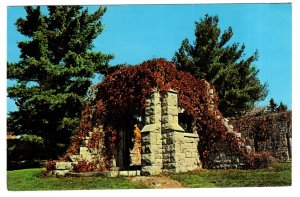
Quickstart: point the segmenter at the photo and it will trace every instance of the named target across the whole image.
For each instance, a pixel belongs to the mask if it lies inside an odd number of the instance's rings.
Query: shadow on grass
[[[273,168],[266,169],[252,170],[204,170],[193,172],[174,174],[168,174],[169,177],[178,181],[188,188],[203,188],[226,187],[246,187],[291,186],[291,163],[276,163]],[[67,177],[63,178],[45,177],[42,176],[42,168],[36,169],[27,169],[11,171],[7,171],[7,187],[9,191],[27,191],[50,190],[81,190],[114,189],[148,189],[153,188],[148,185],[138,182],[134,182],[124,177],[113,178],[99,177]]]
[[[179,181],[183,183],[183,185],[189,188],[202,188],[225,187],[266,187],[273,186],[271,187],[282,186],[291,186],[291,163],[276,163],[273,168],[266,169],[252,170],[232,170],[234,169],[226,170],[204,170],[196,172],[190,172],[186,173],[174,174],[169,175],[170,177]]]
[[[37,169],[29,169],[10,171],[7,172],[7,187],[9,191],[27,191],[50,190],[76,190],[109,189],[141,189],[150,188],[149,186],[138,183],[131,182],[126,178],[121,177],[117,178],[95,177],[83,177],[77,178],[79,177],[74,178],[70,177],[59,178],[51,177],[43,177],[42,174],[43,169],[39,168]]]

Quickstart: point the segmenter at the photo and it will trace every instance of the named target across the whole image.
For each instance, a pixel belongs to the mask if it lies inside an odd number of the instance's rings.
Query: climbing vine
[[[236,118],[232,118],[231,122],[234,126],[237,131],[242,133],[246,138],[247,144],[250,144],[250,141],[254,141],[253,145],[256,151],[269,151],[274,147],[273,143],[275,143],[276,139],[272,139],[276,136],[274,132],[280,130],[282,126],[281,124],[276,124],[280,122],[285,124],[287,128],[291,128],[292,122],[292,117],[291,119],[292,114],[289,110],[284,112],[277,112],[279,113],[267,112],[261,113],[257,115],[245,115],[241,117]]]
[[[200,153],[201,157],[204,162],[209,157],[212,152],[218,151],[217,143],[224,140],[228,145],[228,149],[244,155],[244,151],[240,146],[240,142],[233,134],[228,133],[221,120],[222,116],[216,107],[218,103],[218,97],[216,91],[207,81],[203,80],[195,79],[191,74],[179,71],[175,67],[173,63],[162,59],[154,59],[135,66],[127,66],[123,67],[106,77],[104,81],[93,87],[93,98],[86,106],[82,113],[82,117],[79,130],[76,135],[72,138],[72,144],[69,149],[64,158],[71,154],[77,154],[81,142],[80,140],[95,128],[101,125],[103,130],[92,137],[92,142],[88,145],[93,146],[101,139],[104,139],[105,149],[105,162],[108,167],[113,158],[115,149],[118,148],[117,137],[117,132],[123,129],[133,132],[128,134],[129,137],[134,135],[132,127],[134,121],[134,117],[143,116],[145,108],[146,99],[155,88],[159,89],[161,94],[164,95],[171,88],[178,92],[178,105],[194,120],[200,139]],[[213,96],[209,91],[213,89]]]

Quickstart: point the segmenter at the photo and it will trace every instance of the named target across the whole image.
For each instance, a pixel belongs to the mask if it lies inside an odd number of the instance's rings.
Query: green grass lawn
[[[291,163],[276,163],[272,169],[246,170],[205,170],[197,172],[182,173],[176,174],[171,174],[170,177],[179,181],[182,182],[185,187],[192,188],[200,188],[227,187],[252,187],[285,186],[291,186]]]
[[[250,170],[204,170],[197,172],[193,172],[174,174],[169,174],[168,176],[181,182],[185,187],[190,188],[235,187],[247,187],[278,186],[291,186],[291,163],[277,163],[274,168],[270,169]],[[7,183],[9,191],[21,191],[52,190],[80,190],[103,189],[133,189],[150,188],[148,185],[132,182],[126,178],[111,178],[97,177],[65,178],[43,177],[42,174],[42,169],[25,169],[23,170],[7,171]]]
[[[150,188],[145,185],[132,182],[125,178],[116,178],[94,177],[86,177],[76,178],[70,177],[66,178],[44,177],[42,175],[42,169],[29,169],[10,171],[7,172],[7,186],[9,191],[26,191],[49,190],[81,190],[104,189],[133,189]]]

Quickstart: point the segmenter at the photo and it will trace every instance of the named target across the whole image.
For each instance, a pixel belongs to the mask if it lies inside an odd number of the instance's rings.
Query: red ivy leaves
[[[103,82],[94,87],[95,99],[91,100],[82,113],[82,117],[80,129],[76,136],[73,138],[73,142],[68,152],[76,153],[75,149],[80,147],[80,140],[90,131],[99,124],[103,125],[107,164],[112,157],[116,147],[117,139],[117,132],[123,128],[130,128],[133,126],[131,120],[134,115],[142,116],[144,112],[146,99],[155,88],[159,89],[162,96],[171,88],[178,92],[179,107],[183,108],[190,115],[191,115],[196,123],[197,129],[200,136],[200,141],[202,158],[206,158],[213,149],[218,141],[223,140],[229,140],[226,136],[226,129],[221,122],[222,115],[217,109],[211,112],[210,107],[212,101],[217,106],[218,98],[216,91],[207,81],[195,79],[191,74],[182,72],[177,70],[172,62],[167,61],[164,59],[154,59],[135,66],[125,66],[105,78]],[[230,137],[230,142],[233,147],[237,147],[238,140]],[[215,90],[212,99],[209,93],[212,87]]]

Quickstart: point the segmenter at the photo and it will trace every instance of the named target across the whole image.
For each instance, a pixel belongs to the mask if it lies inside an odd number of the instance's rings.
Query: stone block
[[[162,128],[169,131],[177,131],[184,132],[184,129],[178,124],[171,123],[167,123],[163,125]]]
[[[152,165],[154,162],[155,157],[154,159],[153,156],[150,154],[142,154],[142,158],[141,161],[142,165],[149,166],[147,165]]]
[[[137,171],[128,171],[128,176],[137,176]]]
[[[178,94],[168,94],[167,99],[166,97],[168,105],[169,106],[176,106],[177,107],[178,100],[177,95]]]
[[[235,134],[237,138],[241,138],[241,133],[235,133]]]
[[[80,155],[85,153],[89,152],[88,148],[86,147],[80,147]]]
[[[119,171],[119,176],[128,176],[129,175],[128,171]]]
[[[92,161],[93,160],[93,156],[89,153],[85,153],[80,155],[81,160]]]
[[[167,110],[168,114],[169,115],[173,115],[178,116],[178,107],[176,106],[168,106]]]
[[[141,175],[143,176],[156,175],[160,174],[162,171],[161,167],[157,166],[143,166],[141,171],[140,174]]]
[[[192,149],[196,149],[197,152],[198,144],[197,142],[196,142],[194,143],[192,143]]]
[[[78,155],[73,155],[69,156],[69,157],[71,161],[71,162],[75,162],[79,161],[80,156]]]
[[[118,171],[108,171],[110,172],[106,172],[105,176],[108,177],[118,177],[119,173]]]
[[[143,145],[142,148],[142,152],[143,154],[147,154],[151,153],[151,145]]]
[[[228,128],[228,132],[234,132],[233,129],[233,125],[228,125],[227,130]]]
[[[89,140],[83,140],[83,144],[81,145],[85,146],[88,146],[89,142]]]
[[[53,176],[54,175],[58,177],[65,176],[68,172],[69,174],[70,170],[53,170],[52,174],[53,172]]]
[[[162,166],[162,159],[158,158],[156,158],[155,161],[155,165],[158,166]]]
[[[178,125],[178,115],[174,115],[173,118],[174,123],[177,123]]]
[[[91,137],[88,136],[84,137],[84,140],[90,140],[90,138]]]
[[[146,108],[151,106],[153,104],[151,99],[146,99],[146,106],[145,104]]]
[[[191,158],[192,157],[192,153],[190,152],[186,152],[185,155],[187,158]]]
[[[55,169],[58,170],[69,170],[73,168],[72,163],[70,162],[56,162],[56,163]]]
[[[145,119],[145,123],[146,125],[150,124],[154,124],[153,118],[152,120],[150,116],[146,116]]]
[[[160,131],[160,127],[161,128],[159,124],[147,124],[149,125],[145,125],[142,130],[141,132],[143,133],[144,132],[155,132]],[[144,137],[142,133],[142,139]]]
[[[161,145],[157,147],[154,151],[155,154],[158,154],[162,155],[163,150]]]
[[[251,146],[247,146],[245,147],[246,149],[246,153],[249,154],[252,150]]]

